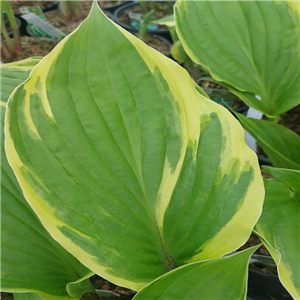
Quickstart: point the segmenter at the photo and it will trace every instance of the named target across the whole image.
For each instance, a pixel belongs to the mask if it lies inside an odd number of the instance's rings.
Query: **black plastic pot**
[[[46,13],[59,10],[60,9],[59,6],[59,1],[55,1],[54,3],[53,1],[53,5],[45,8],[46,9],[42,9],[43,13]]]
[[[108,18],[112,20],[113,20],[113,13],[112,13],[108,10],[104,9],[103,11]]]
[[[108,7],[101,7],[100,5],[101,9],[104,9],[102,10],[107,11],[113,14],[115,11],[115,10],[120,8],[133,2],[131,1],[122,1],[122,3],[118,4]]]
[[[282,299],[288,300],[292,300],[292,298],[283,286],[279,280],[278,276],[271,274],[266,274],[256,270],[249,268],[248,277],[248,285],[247,300],[284,300]]]
[[[134,7],[139,5],[139,3],[134,3],[134,2],[120,7],[114,11],[114,13],[113,18],[116,23],[128,31],[132,33],[134,33],[140,31],[136,28],[130,25],[124,23],[120,21],[120,16],[121,16],[128,13],[126,12],[128,11]],[[149,30],[148,29],[148,33],[162,36],[170,41],[171,37],[170,36],[169,29],[165,28],[167,29]]]
[[[27,23],[22,17],[21,19],[21,14],[15,14],[16,21],[17,19],[19,23],[20,21],[20,25],[19,28],[20,36],[24,36],[27,35],[26,29]]]

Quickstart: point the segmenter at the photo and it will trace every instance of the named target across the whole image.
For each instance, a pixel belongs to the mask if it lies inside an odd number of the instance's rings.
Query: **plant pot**
[[[122,19],[122,18],[129,19],[128,14],[128,13],[134,9],[139,7],[139,3],[130,3],[128,4],[120,7],[114,11],[114,13],[113,17],[115,22],[122,27],[128,31],[132,33],[138,32],[139,30],[138,28],[133,26],[129,24],[128,20],[128,24],[123,20]],[[154,29],[148,28],[148,32],[152,34],[159,35],[160,35],[169,40],[171,39],[170,35],[169,30],[168,28],[160,27],[156,28],[158,29]]]
[[[54,3],[53,1],[53,5],[45,8],[41,10],[45,13],[46,13],[54,11],[58,11],[59,9],[59,1],[55,1]]]
[[[272,166],[272,164],[270,160],[265,156],[261,154],[258,153],[257,141],[245,130],[245,139],[247,144],[257,155],[260,165],[265,165]],[[263,113],[254,109],[250,107],[247,112],[246,115],[247,117],[257,119],[262,119],[263,115]]]
[[[19,28],[20,36],[24,36],[28,34],[27,33],[26,29],[27,23],[21,16],[21,14],[15,14],[15,17],[19,25],[20,22],[20,24]]]
[[[271,300],[276,299],[280,300],[283,299],[288,300],[292,300],[292,298],[283,286],[279,280],[278,276],[271,274],[266,274],[256,270],[249,268],[248,275],[248,285],[247,300]]]
[[[172,44],[169,41],[169,40],[159,35],[148,33],[148,35],[147,35],[150,39],[151,40],[151,37],[155,39],[160,41],[160,42],[165,44],[166,46],[165,51],[161,51],[157,46],[152,44],[151,41],[148,41],[146,39],[145,43],[149,46],[155,49],[163,54],[168,57],[171,57],[171,48]],[[134,34],[137,35],[137,34],[138,33]]]
[[[104,9],[104,13],[109,19],[113,20],[113,13],[109,12],[111,11],[105,10]]]
[[[101,0],[103,1],[98,1],[98,3],[101,9],[109,12],[113,14],[115,11],[115,10],[120,8],[132,2],[133,1],[111,1]],[[120,2],[122,3],[119,3]],[[110,4],[112,5],[109,5]]]

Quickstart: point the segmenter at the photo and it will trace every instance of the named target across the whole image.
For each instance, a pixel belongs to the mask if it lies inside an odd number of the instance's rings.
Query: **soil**
[[[281,115],[281,119],[278,124],[280,124],[288,128],[300,136],[300,105],[297,105],[297,106],[285,113]]]
[[[43,10],[48,8],[52,6],[54,4],[58,2],[58,0],[10,0],[11,5],[13,9],[16,13],[19,13],[19,7],[26,6],[40,6]],[[121,4],[125,0],[99,0],[97,1],[100,7],[104,9],[117,5]],[[81,0],[82,7],[84,12],[87,16],[86,12],[88,12],[92,4],[93,0]]]
[[[13,295],[14,294],[3,292],[1,292],[1,296],[0,299],[3,300],[14,300]]]
[[[262,243],[260,239],[253,233],[252,233],[250,237],[246,243],[237,250],[242,250],[258,245]],[[265,255],[270,256],[270,254],[267,249],[266,249],[264,245],[261,245],[261,247],[255,251],[255,254]]]
[[[58,39],[35,37],[22,36],[21,41],[23,49],[23,52],[19,53],[17,57],[11,57],[4,47],[4,43],[1,43],[1,58],[4,63],[21,60],[33,56],[45,56],[56,46],[59,41]],[[63,32],[69,34],[75,30],[88,15],[93,1],[81,1],[82,6],[81,17],[76,20],[66,20],[60,11],[53,11],[45,14],[48,22]],[[167,56],[170,56],[170,48],[168,44],[161,40],[147,35],[145,43]],[[43,3],[43,9],[47,4],[49,5],[54,3],[50,1],[13,1],[12,6],[15,11],[19,13],[19,8],[23,6],[35,6]],[[99,5],[103,7],[108,7],[112,5],[120,4],[121,1],[98,1]],[[105,12],[108,17],[111,16],[109,12]]]
[[[160,52],[166,56],[170,56],[170,45],[158,37],[155,37],[149,34],[146,35],[145,43],[149,46],[155,49]],[[137,36],[138,36],[138,34],[134,34]]]
[[[99,6],[104,9],[106,8],[110,8],[116,6],[117,6],[123,3],[125,1],[110,1],[104,0],[106,1],[98,1]]]
[[[125,288],[117,286],[110,282],[97,275],[93,275],[90,279],[90,280],[92,284],[95,289],[108,290],[113,291],[114,295],[113,296],[119,297],[122,295],[132,295],[132,296],[136,294],[136,292],[130,289]]]
[[[247,106],[242,100],[237,97],[233,99],[231,99],[232,103],[230,106],[234,111],[243,113],[247,108]],[[198,85],[202,88],[208,88],[215,89],[223,91],[228,91],[228,89],[216,83],[204,80],[200,80],[199,82],[198,80]],[[209,77],[211,76],[207,74],[203,74],[203,76]],[[226,100],[225,98],[224,100]]]
[[[10,1],[14,12],[18,14],[21,13],[19,9],[20,7],[35,6],[40,6],[42,10],[49,8],[54,5],[57,1]]]

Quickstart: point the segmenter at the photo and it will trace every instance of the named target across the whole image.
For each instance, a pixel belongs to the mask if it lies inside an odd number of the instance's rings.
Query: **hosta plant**
[[[262,215],[256,225],[256,231],[263,240],[265,245],[271,254],[278,266],[279,277],[281,281],[295,300],[300,298],[300,283],[299,279],[300,273],[298,266],[300,265],[299,253],[300,251],[299,238],[300,234],[299,221],[300,208],[299,204],[300,192],[300,171],[296,170],[274,168],[264,167],[267,172],[275,177],[271,179],[265,179],[265,187],[266,193]]]
[[[85,267],[112,282],[139,291],[136,299],[239,299],[245,299],[248,259],[255,249],[249,249],[229,257],[222,257],[245,243],[261,213],[264,194],[263,184],[256,156],[245,144],[243,128],[228,111],[200,94],[186,71],[177,64],[151,48],[109,20],[94,3],[89,17],[70,35],[63,40],[53,51],[34,66],[28,79],[13,91],[6,106],[5,125],[5,153],[27,202],[50,235]],[[28,270],[23,266],[24,277]],[[97,294],[93,294],[94,299],[99,299]]]
[[[179,1],[175,7],[176,30],[187,54],[196,62],[206,66],[214,79],[228,88],[246,102],[250,106],[261,111],[266,115],[276,120],[278,116],[296,106],[300,104],[299,23],[299,5],[293,1],[233,1],[229,2],[213,1]],[[257,120],[236,114],[243,126],[252,134],[271,160],[276,169],[267,169],[276,179],[265,180],[266,196],[263,212],[256,229],[278,265],[279,278],[295,299],[300,298],[299,283],[299,243],[294,242],[299,238],[299,227],[295,222],[294,214],[299,215],[299,194],[300,142],[299,136],[284,126],[263,120]],[[260,101],[254,96],[260,96]]]
[[[19,28],[10,3],[9,1],[3,1],[0,3],[1,7],[1,11],[0,15],[1,23],[1,42],[5,46],[1,51],[1,57],[8,59],[16,58],[19,55],[17,54],[23,50],[21,45]],[[7,27],[11,28],[13,35],[13,41],[11,38]]]
[[[294,1],[212,1],[179,1],[175,8],[176,30],[186,52],[194,61],[206,67],[215,81],[229,89],[250,106],[262,112],[272,120],[278,122],[280,115],[300,104],[300,68],[299,35],[300,13],[299,6]],[[279,126],[251,119],[246,119],[242,116],[238,116],[243,125],[256,139],[268,156],[275,167],[299,169],[300,163],[300,139],[288,129],[283,129]],[[216,17],[219,22],[214,22]]]
[[[15,300],[51,299],[64,300],[79,299],[82,295],[93,291],[93,288],[88,278],[93,274],[90,270],[85,267],[54,240],[45,229],[25,199],[18,183],[7,161],[4,149],[4,132],[3,127],[4,117],[6,110],[6,103],[13,89],[27,78],[31,70],[40,60],[40,58],[31,58],[19,62],[1,65],[1,179],[1,289],[7,292],[13,292]]]
[[[240,114],[236,114],[236,115],[243,126],[256,140],[262,148],[272,163],[274,167],[295,170],[300,170],[300,137],[296,133],[284,126],[280,124],[275,124],[266,120],[262,120],[246,117]]]
[[[206,67],[214,79],[226,86],[240,97],[250,106],[261,111],[268,116],[275,117],[300,104],[300,78],[299,33],[300,9],[296,1],[179,1],[174,8],[177,33],[188,55],[196,62]],[[261,101],[254,97],[259,96]]]

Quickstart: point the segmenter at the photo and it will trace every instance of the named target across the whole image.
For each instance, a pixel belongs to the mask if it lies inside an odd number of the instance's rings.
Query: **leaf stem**
[[[17,52],[21,52],[22,50],[20,38],[20,35],[18,25],[11,6],[10,2],[6,1],[4,1],[1,4],[4,9],[6,13],[12,29],[13,31],[14,40],[15,44],[15,49]]]
[[[275,116],[277,117],[268,117],[268,121],[273,122],[271,123],[277,124],[281,119],[281,117],[279,116]]]

